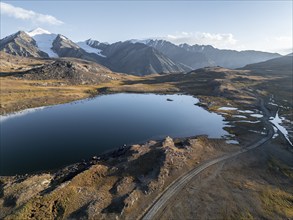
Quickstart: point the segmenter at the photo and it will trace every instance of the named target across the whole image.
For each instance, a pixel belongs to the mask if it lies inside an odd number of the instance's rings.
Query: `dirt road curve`
[[[265,108],[264,103],[262,99],[260,99],[260,105],[264,115],[263,120],[266,128],[268,132],[266,136],[258,141],[236,152],[222,156],[205,163],[200,166],[195,168],[174,182],[168,187],[165,190],[157,200],[155,200],[151,207],[148,209],[142,218],[142,220],[150,220],[154,218],[157,213],[161,208],[165,207],[169,199],[182,189],[189,181],[201,172],[207,168],[215,164],[229,159],[237,156],[251,150],[260,146],[266,142],[271,139],[274,133],[273,127],[269,121],[269,111]]]

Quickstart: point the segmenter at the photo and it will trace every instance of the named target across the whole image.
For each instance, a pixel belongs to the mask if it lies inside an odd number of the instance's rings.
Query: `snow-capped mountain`
[[[54,41],[57,39],[59,35],[48,31],[41,28],[37,28],[33,30],[25,33],[32,38],[35,42],[39,50],[47,54],[49,58],[50,57],[55,58],[66,56],[69,54],[63,54],[59,55],[57,51],[61,51],[53,45]],[[93,48],[87,45],[87,42],[81,42],[75,43],[66,37],[62,35],[60,35],[60,39],[64,42],[62,46],[68,48],[75,48],[73,49],[78,50],[80,49],[85,51],[88,53],[93,53],[102,57],[106,57],[102,54],[102,50]]]
[[[110,44],[106,42],[100,42],[96,40],[94,40],[90,38],[91,39],[86,40],[85,43],[89,46],[93,48],[99,49],[99,50],[103,51],[107,49]]]
[[[145,75],[155,73],[163,73],[186,72],[195,69],[208,66],[215,66],[217,65],[229,68],[238,68],[251,63],[259,62],[278,57],[281,55],[277,54],[255,51],[245,51],[221,50],[208,45],[192,45],[185,44],[177,45],[165,40],[156,40],[150,39],[136,40],[134,39],[122,42],[117,42],[112,44],[104,43],[91,39],[79,42],[74,42],[65,36],[60,34],[51,33],[41,28],[27,32],[20,31],[5,38],[0,41],[0,51],[20,56],[51,58],[66,57],[72,57],[92,61],[105,66],[109,68],[113,71],[136,75]]]
[[[81,42],[77,42],[77,45],[83,49],[87,52],[90,53],[94,53],[100,56],[105,57],[106,57],[106,56],[102,54],[102,50],[94,47],[93,44],[93,43],[89,38],[89,40]]]
[[[53,41],[56,39],[57,35],[58,34],[53,34],[48,31],[41,28],[38,28],[36,29],[26,33],[35,40],[37,45],[40,50],[48,54],[49,57],[59,57],[57,53],[55,53],[52,49]]]
[[[54,40],[52,44],[52,50],[57,53],[60,57],[71,57],[78,58],[95,62],[104,65],[105,59],[103,56],[101,56],[96,53],[89,52],[80,47],[79,45],[72,41],[68,38],[60,34],[58,34],[56,38]]]
[[[75,57],[81,58],[89,60],[93,60],[93,56],[96,62],[100,63],[114,71],[136,75],[145,75],[155,73],[162,73],[183,72],[191,69],[184,66],[173,61],[169,58],[158,51],[144,44],[135,45],[132,43],[127,41],[125,42],[119,42],[111,44],[99,42],[98,40],[89,39],[88,40],[81,42],[76,43],[81,49],[87,53],[87,55],[81,53],[76,51],[72,51],[73,46],[71,44],[71,50],[67,49],[65,53],[63,52],[65,48],[68,48],[68,46],[62,45],[56,45],[56,42],[53,43],[55,51],[59,50],[58,54],[62,56],[66,56]],[[94,55],[98,55],[101,59],[94,57]]]
[[[130,39],[132,40],[127,40],[130,42],[135,44],[136,43],[148,44],[151,40],[152,42],[152,39],[141,39],[143,40],[135,39]]]
[[[21,44],[12,42],[13,46],[5,39],[1,40],[1,47],[4,51],[15,55],[37,57],[50,57],[54,58],[63,57],[70,57],[79,58],[95,62],[103,65],[114,71],[119,72],[136,75],[144,75],[156,73],[168,73],[189,71],[191,69],[179,63],[174,62],[173,60],[151,47],[145,44],[134,44],[130,42],[118,42],[113,44],[103,43],[95,40],[89,39],[85,41],[75,43],[65,36],[60,34],[55,34],[40,28],[27,32],[21,32],[17,42],[22,42]],[[9,48],[13,48],[13,50],[9,50]],[[8,37],[9,39],[14,37]]]
[[[28,32],[26,32],[29,36],[33,37],[37,35],[46,34],[52,34],[50,32],[41,28],[37,28]]]

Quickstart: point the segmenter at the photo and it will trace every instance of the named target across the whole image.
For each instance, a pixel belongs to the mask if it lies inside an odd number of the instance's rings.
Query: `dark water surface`
[[[8,175],[28,173],[45,170],[53,169],[91,157],[126,144],[140,143],[152,139],[159,139],[167,136],[180,137],[206,134],[210,137],[216,138],[228,134],[223,129],[224,124],[222,116],[207,111],[200,107],[193,105],[199,101],[191,96],[181,95],[130,94],[114,94],[101,96],[91,99],[68,104],[58,105],[21,114],[1,118],[0,124],[1,128],[0,169],[0,175]],[[170,98],[174,101],[166,101]]]

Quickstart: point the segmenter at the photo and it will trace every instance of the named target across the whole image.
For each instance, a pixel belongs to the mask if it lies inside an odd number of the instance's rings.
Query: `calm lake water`
[[[191,96],[181,95],[130,94],[114,94],[101,96],[95,98],[72,103],[54,106],[8,117],[0,117],[1,134],[0,175],[8,175],[28,173],[58,168],[68,164],[80,161],[126,144],[140,143],[152,139],[160,139],[166,136],[181,137],[205,134],[214,139],[228,134],[223,128],[224,124],[222,116],[209,112],[198,106],[193,105],[199,101]],[[174,101],[166,101],[170,98]]]

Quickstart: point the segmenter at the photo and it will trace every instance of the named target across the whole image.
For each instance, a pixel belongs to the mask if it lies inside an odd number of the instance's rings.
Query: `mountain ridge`
[[[152,39],[119,41],[111,44],[100,42],[91,38],[85,41],[75,42],[61,34],[55,34],[41,28],[38,28],[29,32],[20,31],[1,40],[0,43],[0,50],[14,55],[46,58],[51,57],[55,58],[62,57],[70,57],[83,59],[103,65],[113,71],[140,76],[152,74],[163,74],[185,72],[200,68],[211,66],[221,66],[227,68],[239,68],[252,63],[262,62],[274,58],[281,57],[276,53],[272,53],[257,51],[241,51],[217,49],[210,45],[195,45],[183,44],[177,45],[165,40],[156,40]]]
[[[15,55],[30,57],[42,57],[46,58],[50,56],[47,54],[39,49],[35,40],[29,36],[26,32],[22,31],[19,31],[14,34],[8,36],[0,40],[0,51],[2,51],[10,54]]]
[[[238,51],[234,50],[224,49],[219,49],[214,47],[210,45],[200,45],[196,44],[194,45],[184,44],[176,45],[168,41],[164,40],[147,40],[147,45],[155,48],[172,59],[177,62],[181,62],[186,65],[190,66],[194,69],[200,68],[208,66],[221,66],[227,68],[239,68],[251,63],[255,63],[264,61],[270,59],[280,57],[281,55],[277,53],[273,53],[251,50]]]

